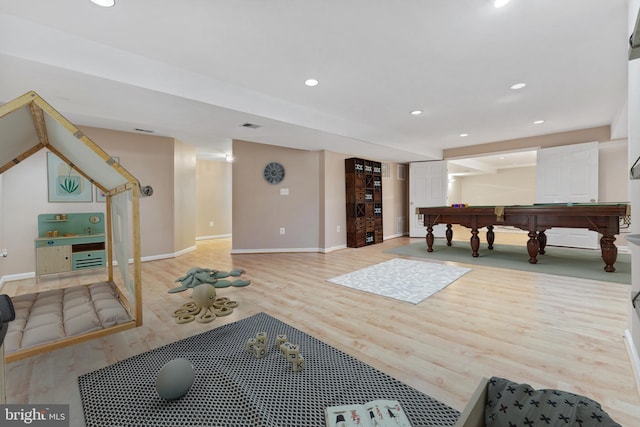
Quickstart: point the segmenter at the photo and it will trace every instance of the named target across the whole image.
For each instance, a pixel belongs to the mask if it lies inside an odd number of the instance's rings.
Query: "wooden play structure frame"
[[[58,112],[35,92],[31,91],[0,106],[0,133],[3,137],[0,158],[0,174],[18,165],[25,159],[42,149],[49,150],[106,194],[106,212],[107,264],[108,281],[114,284],[114,257],[112,239],[113,233],[112,196],[131,191],[132,249],[133,253],[132,294],[129,286],[114,286],[120,301],[131,316],[132,320],[106,328],[18,350],[5,356],[6,362],[11,362],[66,346],[82,342],[136,327],[142,326],[142,286],[140,236],[140,211],[139,202],[141,185],[137,179],[68,120]]]

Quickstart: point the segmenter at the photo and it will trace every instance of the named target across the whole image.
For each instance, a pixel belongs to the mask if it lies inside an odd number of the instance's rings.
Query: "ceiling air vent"
[[[381,164],[382,174],[383,179],[390,179],[391,177],[391,163],[386,162],[382,162]]]
[[[244,127],[254,129],[260,128],[261,126],[255,124],[249,123],[245,123],[241,126]]]

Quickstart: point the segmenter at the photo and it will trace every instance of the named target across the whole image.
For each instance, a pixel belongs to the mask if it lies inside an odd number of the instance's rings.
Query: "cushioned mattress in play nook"
[[[15,320],[9,324],[9,328],[4,342],[6,354],[19,350],[99,330],[130,321],[131,317],[120,301],[114,286],[111,282],[102,282],[94,284],[75,286],[70,288],[50,290],[41,292],[17,296],[12,298],[16,316]]]

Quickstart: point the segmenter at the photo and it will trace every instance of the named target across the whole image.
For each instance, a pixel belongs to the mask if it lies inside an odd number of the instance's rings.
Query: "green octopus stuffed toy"
[[[231,276],[238,277],[246,272],[242,269],[235,269],[229,272],[206,268],[195,267],[190,269],[185,275],[175,280],[175,282],[180,282],[181,286],[172,289],[167,292],[172,293],[180,292],[204,283],[210,284],[217,288],[222,288],[230,286],[241,287],[249,285],[251,281],[242,279],[237,279],[232,281],[228,280],[219,280]]]

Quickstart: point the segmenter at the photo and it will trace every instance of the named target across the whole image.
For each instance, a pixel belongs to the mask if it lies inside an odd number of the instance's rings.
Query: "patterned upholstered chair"
[[[618,426],[601,407],[599,403],[586,397],[563,391],[550,389],[536,390],[527,384],[518,384],[502,378],[492,377],[491,379],[483,378],[461,414],[455,427],[484,427],[558,425],[589,427],[603,426],[612,427]]]
[[[0,297],[0,404],[6,404],[5,372],[4,359],[4,341],[8,328],[8,323],[15,319],[15,311],[11,299],[8,295],[2,294]]]

